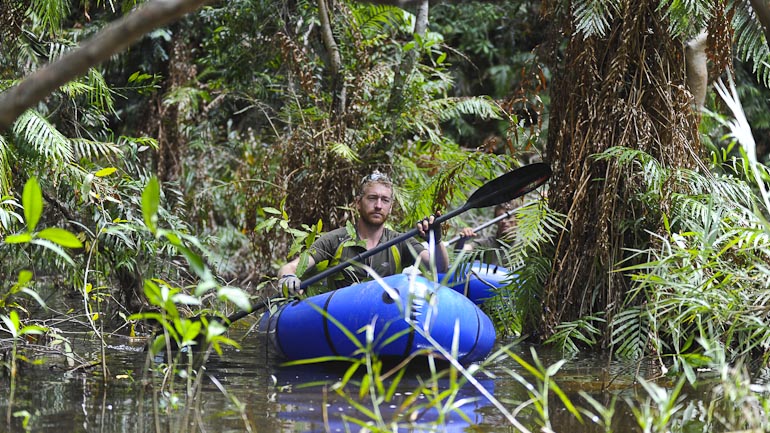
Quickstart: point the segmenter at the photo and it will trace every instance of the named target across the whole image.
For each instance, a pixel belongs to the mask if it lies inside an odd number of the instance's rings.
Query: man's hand
[[[295,296],[301,293],[300,287],[301,283],[300,279],[294,274],[288,274],[286,275],[282,275],[279,281],[279,286],[286,296]]]
[[[430,242],[430,233],[433,233],[433,241],[438,244],[441,240],[442,234],[441,224],[434,224],[435,219],[434,215],[431,215],[418,222],[417,226],[420,234],[423,239]],[[437,216],[440,214],[435,215]]]

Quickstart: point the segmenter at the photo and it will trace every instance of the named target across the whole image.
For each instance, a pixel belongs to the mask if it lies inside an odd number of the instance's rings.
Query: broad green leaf
[[[19,286],[23,286],[30,282],[31,281],[33,277],[33,273],[27,270],[23,270],[19,272],[17,283]]]
[[[247,311],[251,311],[252,308],[249,297],[244,291],[238,288],[232,287],[223,287],[218,290],[218,297],[221,299],[225,299],[233,303],[238,306],[242,310]]]
[[[182,293],[178,293],[174,295],[173,294],[172,299],[174,302],[186,305],[200,305],[201,303],[200,299],[190,295]]]
[[[157,213],[158,213],[160,198],[160,186],[157,177],[152,177],[145,188],[142,195],[142,210],[145,224],[152,233],[156,232]]]
[[[7,329],[11,334],[13,338],[18,337],[18,315],[15,310],[10,311],[10,316],[2,315],[0,318],[4,323]]]
[[[40,296],[37,292],[28,288],[25,287],[21,289],[21,292],[26,294],[34,299],[40,306],[44,308],[46,307],[46,303],[45,302]]]
[[[23,190],[22,202],[25,218],[29,232],[33,232],[42,214],[43,202],[42,191],[35,177],[31,177],[26,183]]]
[[[8,244],[25,243],[29,243],[32,239],[31,233],[22,233],[18,234],[9,235],[5,237],[4,242]]]
[[[110,175],[116,172],[118,170],[114,167],[107,167],[100,170],[93,174],[97,177],[105,177]]]
[[[29,335],[27,334],[41,335],[47,331],[47,328],[37,325],[27,325],[29,326],[25,326],[20,330],[19,335]]]
[[[204,278],[199,282],[195,290],[195,295],[199,297],[203,296],[206,292],[218,286],[217,282],[212,278]]]
[[[36,237],[49,240],[63,247],[70,248],[82,248],[83,246],[81,241],[72,233],[62,228],[51,227],[43,230],[36,234]]]
[[[176,247],[183,255],[186,259],[190,267],[199,277],[203,278],[207,275],[205,264],[202,257],[194,252],[190,249],[186,247],[180,245]]]

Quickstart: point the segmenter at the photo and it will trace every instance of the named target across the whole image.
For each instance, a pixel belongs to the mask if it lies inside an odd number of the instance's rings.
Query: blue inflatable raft
[[[487,356],[493,347],[496,336],[493,322],[474,303],[456,291],[440,285],[418,275],[396,274],[382,279],[382,285],[377,281],[369,281],[282,305],[274,313],[263,315],[260,330],[267,333],[273,347],[286,359],[293,360],[333,356],[357,357],[362,355],[361,347],[367,346],[367,332],[361,330],[370,325],[371,350],[382,358],[403,358],[423,350],[439,353],[426,335],[450,354],[456,340],[456,359],[465,364],[481,360]]]
[[[477,305],[484,303],[488,299],[498,294],[498,289],[504,287],[510,283],[515,274],[510,273],[508,269],[497,265],[492,265],[478,261],[461,265],[446,274],[439,274],[439,282],[466,296],[470,300]]]

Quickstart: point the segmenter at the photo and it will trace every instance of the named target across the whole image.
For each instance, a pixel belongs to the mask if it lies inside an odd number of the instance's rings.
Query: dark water
[[[164,387],[147,372],[147,365],[158,368],[160,359],[148,359],[142,341],[116,337],[108,338],[108,375],[105,381],[100,365],[66,372],[62,360],[52,356],[43,365],[23,366],[19,375],[12,412],[25,411],[29,413],[27,430],[37,432],[171,432],[192,431],[215,432],[341,432],[362,430],[353,420],[372,421],[355,404],[377,411],[387,423],[408,410],[401,403],[414,399],[416,406],[430,401],[429,395],[412,393],[429,374],[422,368],[407,372],[390,401],[375,404],[367,400],[352,403],[338,396],[329,385],[303,386],[309,383],[334,383],[344,372],[344,368],[317,365],[282,367],[261,336],[233,330],[229,336],[241,342],[242,350],[227,348],[223,357],[213,354],[202,373],[204,377],[199,397],[189,405],[171,409],[174,399],[160,392]],[[518,374],[536,383],[519,363],[507,357],[489,367],[492,377],[477,374],[479,388],[467,384],[453,397],[457,410],[422,408],[409,414],[422,428],[400,427],[397,431],[427,431],[438,422],[438,432],[506,432],[517,431],[499,409],[482,395],[487,391],[510,412],[517,412],[515,419],[532,431],[539,431],[540,422],[532,405],[521,405],[529,398],[528,389],[514,378]],[[632,379],[637,374],[646,374],[646,366],[633,363],[608,362],[599,355],[586,355],[569,361],[557,372],[556,381],[575,403],[585,406],[576,393],[583,390],[607,405],[611,396],[633,395],[639,391]],[[549,413],[553,431],[574,433],[604,431],[590,421],[579,422],[552,397]],[[6,394],[0,403],[0,431],[24,431],[23,417],[17,416],[6,422],[9,400]],[[629,413],[621,417],[614,431],[639,431]],[[546,367],[559,361],[560,355],[540,348],[538,356]],[[532,363],[529,345],[514,345],[510,350]],[[173,390],[184,400],[185,383],[177,378]],[[75,346],[87,347],[94,342],[83,337]],[[99,352],[85,352],[84,359],[99,359]],[[348,387],[350,397],[357,399],[357,387]],[[380,425],[383,430],[396,431],[396,426]],[[4,389],[9,389],[8,376],[2,378]],[[439,391],[447,385],[446,379],[437,386]]]

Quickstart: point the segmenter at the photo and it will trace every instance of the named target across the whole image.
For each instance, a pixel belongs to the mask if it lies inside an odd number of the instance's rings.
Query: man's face
[[[357,205],[360,217],[365,222],[372,225],[380,225],[384,224],[391,210],[392,204],[392,189],[384,184],[378,183],[370,183],[364,187],[363,193],[358,200]]]

